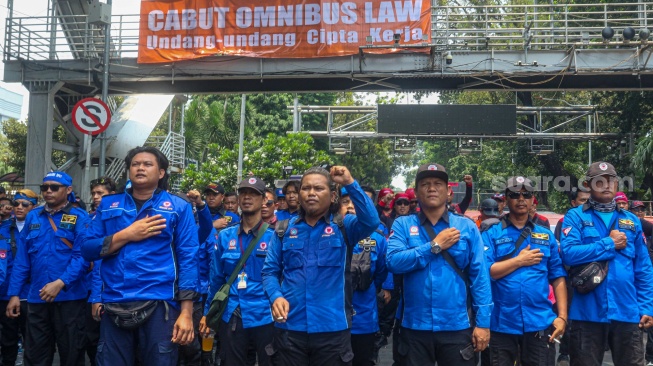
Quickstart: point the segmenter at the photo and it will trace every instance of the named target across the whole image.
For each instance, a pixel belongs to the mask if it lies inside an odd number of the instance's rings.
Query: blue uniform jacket
[[[213,257],[213,253],[217,250],[218,235],[217,231],[213,228],[207,238],[200,245],[198,257],[199,259],[199,281],[200,285],[199,292],[203,295],[208,294],[210,279],[210,265]]]
[[[282,209],[284,210],[279,210],[274,214],[277,216],[277,220],[279,221],[286,220],[297,217],[299,213],[299,210],[296,211],[291,213],[286,209]]]
[[[104,196],[86,235],[82,247],[82,253],[87,260],[96,260],[102,258],[100,273],[103,284],[102,303],[153,300],[178,301],[195,299],[199,296],[198,259],[198,251],[199,247],[197,229],[190,204],[183,199],[164,191],[157,189],[149,200],[137,211],[135,202],[129,192]],[[113,255],[103,256],[108,250],[112,235],[126,228],[137,220],[158,214],[166,219],[166,228],[160,234],[138,242],[128,243]]]
[[[388,272],[386,264],[387,242],[386,237],[375,231],[370,236],[370,237],[360,241],[354,248],[353,253],[355,254],[363,252],[367,240],[369,240],[368,245],[370,245],[371,271],[373,282],[371,286],[365,291],[353,291],[353,306],[355,311],[352,322],[351,334],[365,334],[374,333],[379,330],[378,319],[377,299],[376,295],[386,277],[388,276]],[[386,226],[382,225],[378,230],[382,230]]]
[[[83,234],[87,229],[90,219],[85,211],[69,204],[52,215],[45,211],[44,206],[37,207],[28,213],[17,247],[17,257],[13,266],[8,292],[8,296],[20,296],[22,291],[28,280],[31,280],[27,301],[31,303],[45,303],[39,296],[39,291],[48,283],[61,279],[65,285],[56,298],[54,302],[86,299],[88,295],[85,277],[90,264],[83,259],[80,251],[83,240]],[[48,217],[52,219],[58,231],[53,230]],[[61,238],[67,239],[73,246],[72,250]]]
[[[239,216],[230,211],[227,211],[223,208],[216,210],[211,210],[206,204],[203,209],[197,211],[199,230],[198,237],[200,242],[203,242],[208,236],[213,228],[213,221],[223,218],[223,217],[227,219],[228,223],[228,227],[236,224],[240,222]]]
[[[466,286],[463,280],[445,260],[441,254],[432,254],[431,249],[430,238],[421,224],[425,221],[430,225],[427,218],[422,213],[398,217],[394,222],[389,240],[388,259],[389,270],[395,274],[403,274],[403,318],[402,325],[410,329],[436,332],[462,330],[470,327],[470,321],[467,311]],[[472,304],[476,317],[476,326],[489,329],[491,315],[493,307],[489,271],[483,253],[484,246],[479,232],[474,222],[465,217],[446,211],[433,228],[436,233],[446,228],[453,227],[460,231],[460,240],[447,250],[463,272],[468,266],[472,295]]]
[[[559,253],[557,241],[551,231],[529,221],[527,225],[531,227],[532,233],[523,242],[512,257],[519,255],[520,251],[530,245],[530,250],[539,249],[544,256],[541,262],[536,265],[519,268],[501,279],[492,280],[492,289],[494,305],[491,322],[491,330],[497,332],[520,335],[527,332],[533,332],[545,329],[551,325],[556,316],[552,309],[552,304],[548,298],[550,281],[566,276]],[[505,216],[501,221],[482,233],[485,246],[485,255],[489,269],[499,259],[512,253],[515,249],[515,245],[522,232],[510,222]]]
[[[286,323],[275,323],[278,328],[311,333],[342,331],[351,328],[350,294],[346,294],[345,273],[346,246],[338,225],[334,223],[331,215],[327,214],[312,227],[307,224],[303,217],[299,216],[290,220],[288,229],[282,239],[275,234],[272,238],[263,270],[263,284],[271,305],[278,297],[284,297],[289,303],[289,313]],[[355,206],[357,214],[344,216],[344,226],[348,240],[348,245],[356,245],[360,240],[369,236],[380,224],[374,205],[357,182],[345,186]]]
[[[228,323],[235,309],[240,305],[243,328],[251,328],[273,323],[273,318],[269,302],[264,292],[261,274],[269,246],[270,241],[275,234],[273,228],[268,228],[245,263],[244,267],[239,274],[246,273],[246,288],[238,289],[238,277],[230,288],[229,299],[226,310],[221,318]],[[248,232],[243,232],[240,225],[229,227],[222,230],[218,236],[217,248],[212,255],[209,292],[204,314],[208,313],[209,308],[215,294],[227,281],[250,242],[256,237],[262,221],[257,226]]]
[[[640,220],[629,211],[616,209],[610,225],[606,227],[603,221],[588,204],[570,210],[565,217],[561,236],[561,254],[564,265],[575,266],[591,262],[607,260],[609,264],[608,274],[604,281],[588,294],[578,294],[575,289],[571,303],[569,318],[575,320],[607,323],[611,321],[638,323],[642,315],[653,315],[653,270],[643,235]],[[626,248],[616,251],[613,240],[609,236],[609,229],[614,221],[614,229],[625,233],[628,241]]]
[[[101,294],[102,296],[103,285],[101,277],[101,266],[102,260],[97,260],[92,263],[94,263],[93,268],[90,274],[91,274],[89,285],[90,294],[87,303],[101,303],[102,301]]]
[[[17,256],[18,245],[23,243],[20,239],[20,233],[13,218],[0,222],[0,270],[4,270],[4,279],[0,285],[0,300],[8,300],[11,298],[8,294],[10,279],[15,259],[14,252],[15,250]],[[25,284],[19,295],[20,299],[26,299],[29,291],[29,284]],[[14,247],[12,249],[12,232],[13,234],[13,243]],[[5,254],[3,255],[3,250]]]

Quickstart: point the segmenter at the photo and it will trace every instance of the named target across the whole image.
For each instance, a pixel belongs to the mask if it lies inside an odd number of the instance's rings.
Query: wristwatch
[[[432,241],[434,242],[431,242],[431,252],[434,254],[439,254],[442,250],[442,249],[439,244],[435,241]]]

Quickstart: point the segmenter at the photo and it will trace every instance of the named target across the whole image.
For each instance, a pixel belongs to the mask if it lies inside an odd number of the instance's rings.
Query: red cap
[[[628,202],[628,199],[624,192],[617,192],[615,196],[615,202]]]
[[[406,188],[405,194],[408,195],[409,199],[412,200],[416,198],[415,192],[414,188],[408,188],[407,190]]]
[[[394,201],[397,201],[401,199],[405,200],[410,201],[410,196],[408,194],[404,193],[399,193],[395,195],[395,197]]]
[[[384,197],[389,194],[393,194],[394,192],[389,188],[384,188],[380,190],[378,194],[378,198],[380,199]]]

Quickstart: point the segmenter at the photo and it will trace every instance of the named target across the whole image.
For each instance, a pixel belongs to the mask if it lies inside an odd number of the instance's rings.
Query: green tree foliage
[[[5,167],[9,170],[17,172],[21,176],[25,177],[25,161],[27,149],[27,124],[15,119],[10,119],[2,122],[2,132],[6,140],[6,145],[3,146],[3,153],[1,159]]]
[[[326,163],[330,163],[331,159],[325,152],[315,149],[312,137],[304,133],[281,135],[269,134],[264,139],[252,139],[246,140],[244,146],[243,177],[251,173],[263,179],[271,188],[275,180],[283,178],[283,166],[293,166],[292,174],[301,174],[309,167]],[[236,187],[237,181],[237,172],[238,150],[237,146],[233,149],[222,148],[216,144],[211,144],[208,148],[208,158],[199,168],[193,164],[186,169],[182,182],[182,190],[186,191],[193,188],[201,189],[212,181],[219,181],[229,190]]]

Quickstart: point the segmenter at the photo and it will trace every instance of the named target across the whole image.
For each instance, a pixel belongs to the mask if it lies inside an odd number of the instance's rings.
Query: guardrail
[[[437,0],[432,0],[432,40],[430,46],[442,50],[500,50],[565,49],[571,47],[603,47],[607,45],[620,46],[624,45],[623,30],[631,26],[637,34],[648,25],[648,19],[653,18],[653,2],[630,3],[590,4],[463,6],[436,6]],[[100,56],[104,47],[103,27],[88,24],[86,15],[49,17],[16,17],[6,19],[6,31],[4,60],[92,59]],[[137,58],[140,15],[113,15],[111,28],[112,58]],[[601,31],[606,27],[612,27],[616,36],[605,43]],[[647,43],[637,35],[629,43]]]

